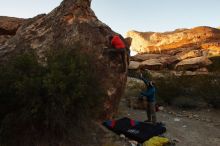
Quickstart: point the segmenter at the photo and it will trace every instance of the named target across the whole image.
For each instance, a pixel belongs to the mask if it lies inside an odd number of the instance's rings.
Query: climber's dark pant
[[[123,64],[123,70],[125,73],[126,69],[126,64],[125,59],[126,51],[123,47],[123,49],[109,48],[108,47],[108,51],[111,59],[115,56],[116,53],[121,55],[121,59]]]
[[[156,121],[156,115],[155,102],[148,102],[147,105],[147,111],[146,109],[147,113],[148,121],[154,123],[155,125]]]

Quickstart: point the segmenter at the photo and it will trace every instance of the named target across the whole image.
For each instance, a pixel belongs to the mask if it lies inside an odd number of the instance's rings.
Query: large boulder
[[[6,41],[10,39],[11,37],[15,35],[18,29],[21,25],[21,24],[25,22],[25,19],[17,18],[12,17],[0,16],[0,46],[4,45]]]
[[[129,65],[129,69],[135,69],[133,70],[139,69],[139,68],[141,64],[140,62],[134,61],[130,61]]]
[[[202,56],[202,51],[200,50],[190,50],[188,51],[189,50],[178,53],[175,55],[178,60],[184,60],[185,59],[198,57]]]
[[[64,0],[60,5],[47,15],[43,14],[27,20],[23,23],[21,25],[14,36],[7,40],[4,44],[0,46],[0,63],[2,63],[10,58],[10,56],[17,55],[29,50],[34,50],[38,56],[40,62],[44,63],[46,59],[46,52],[50,49],[57,48],[61,49],[67,47],[72,49],[76,49],[81,52],[91,55],[95,60],[95,64],[90,64],[97,68],[97,74],[98,74],[104,90],[105,94],[105,99],[103,105],[104,106],[99,108],[102,109],[100,113],[100,118],[103,119],[111,118],[117,110],[121,95],[122,95],[125,87],[127,77],[126,72],[120,72],[123,64],[121,61],[120,56],[116,56],[113,60],[109,60],[108,55],[104,55],[106,50],[109,45],[108,36],[116,33],[110,29],[110,27],[98,20],[94,13],[90,8],[91,0]],[[109,68],[109,64],[113,65],[113,67]],[[15,29],[20,25],[15,25]],[[13,33],[14,35],[14,29],[12,29]]]
[[[212,64],[211,60],[210,60],[206,57],[195,57],[197,58],[192,58],[183,60],[180,62],[176,64],[175,69],[178,70],[183,70],[181,71],[190,70],[194,70],[205,67],[211,64]]]
[[[148,60],[144,60],[146,61],[141,62],[141,68],[152,70],[159,70],[163,69],[163,62],[162,64],[160,59],[150,59]]]
[[[209,73],[208,69],[206,68],[200,68],[194,71],[171,71],[171,74],[177,76],[181,76],[185,75],[189,76],[202,75],[208,75]]]
[[[137,54],[139,55],[132,56],[131,59],[133,61],[130,61],[129,69],[136,69],[141,68],[139,67],[146,68],[152,70],[158,70],[166,68],[171,69],[173,69],[173,67],[179,60],[176,56],[172,56],[167,54]]]
[[[20,26],[25,20],[21,18],[8,17],[4,16],[0,16],[0,35],[15,35],[17,30]]]
[[[197,47],[202,48],[201,45],[208,42],[219,42],[220,38],[220,30],[215,28],[207,27],[203,26],[205,27],[197,27],[190,29],[179,29],[174,31],[161,33],[153,32],[145,32],[131,31],[127,32],[127,36],[132,38],[132,44],[131,42],[132,50],[133,50],[140,53],[143,52],[151,53],[154,52],[159,53],[164,51],[171,50],[179,48],[186,48],[190,47],[192,48]]]
[[[131,57],[131,60],[138,61],[143,61],[151,59],[165,58],[170,57],[170,55],[162,54],[138,54],[136,55]]]

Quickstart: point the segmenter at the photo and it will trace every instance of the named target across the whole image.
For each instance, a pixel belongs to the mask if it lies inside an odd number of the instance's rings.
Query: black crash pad
[[[127,137],[136,141],[142,143],[151,138],[154,136],[157,136],[166,132],[166,129],[164,125],[160,123],[158,123],[155,125],[149,123],[138,121],[126,117],[116,120],[110,120],[103,122],[103,125],[107,127],[109,129],[113,131],[118,134],[123,134]]]

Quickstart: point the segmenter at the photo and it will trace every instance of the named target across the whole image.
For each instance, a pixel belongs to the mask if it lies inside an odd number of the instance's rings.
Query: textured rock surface
[[[175,70],[194,70],[196,69],[205,67],[211,64],[212,63],[208,58],[204,57],[198,57],[194,58],[186,59],[176,64],[175,68],[177,69]]]
[[[200,46],[203,48],[204,52],[207,52],[207,55],[215,55],[213,56],[218,55],[220,55],[220,42],[214,42],[216,43],[208,42],[209,43],[205,43]]]
[[[17,30],[20,26],[25,20],[24,19],[11,17],[0,16],[0,35],[15,35]]]
[[[195,27],[197,28],[189,29],[180,29],[170,32],[161,33],[151,32],[143,32],[131,31],[127,33],[127,36],[132,38],[132,42],[131,47],[132,45],[132,50],[139,52],[161,52],[178,48],[197,47],[203,49],[203,44],[208,43],[210,44],[210,48],[213,44],[219,43],[220,37],[220,30],[215,28],[207,27]]]
[[[139,52],[139,54],[131,58],[131,60],[140,62],[144,62],[147,64],[152,64],[152,61],[148,59],[157,59],[157,64],[154,65],[157,66],[161,63],[161,67],[155,67],[160,69],[179,70],[184,70],[189,71],[199,69],[207,66],[211,64],[211,62],[206,60],[211,56],[220,56],[220,30],[215,28],[207,27],[203,27],[197,27],[190,29],[178,29],[174,31],[170,32],[159,33],[153,32],[143,32],[131,31],[127,33],[127,36],[132,38],[131,49],[135,51]],[[146,66],[143,66],[148,69],[153,69]]]
[[[21,24],[25,22],[25,19],[17,18],[12,17],[0,16],[0,46],[4,45],[7,40],[8,40],[15,35],[18,29],[21,25]]]
[[[161,54],[137,54],[139,55],[132,56],[131,59],[134,60],[139,61],[143,61],[151,59],[165,58],[170,56],[171,55]]]
[[[10,35],[0,35],[0,46],[4,45],[6,41],[10,39],[12,36]]]
[[[162,64],[160,59],[148,59],[150,60],[146,60],[142,62],[141,63],[141,67],[143,67],[150,70],[161,70],[163,68],[163,64]]]
[[[176,54],[177,59],[179,60],[183,60],[189,58],[193,58],[197,57],[202,56],[202,52],[198,50],[191,50],[187,51],[184,51]]]
[[[136,61],[130,61],[129,68],[130,69],[138,69],[140,67],[141,63]]]
[[[103,105],[103,110],[101,114],[101,118],[111,118],[116,111],[119,103],[120,98],[124,90],[125,85],[127,77],[125,72],[121,72],[122,64],[120,56],[116,56],[115,60],[109,60],[108,56],[103,56],[104,48],[109,46],[108,35],[115,33],[106,25],[97,19],[94,13],[90,8],[91,0],[64,0],[60,5],[47,15],[39,15],[33,18],[26,20],[19,28],[15,35],[9,39],[0,46],[0,61],[2,62],[8,59],[12,55],[19,54],[25,51],[31,50],[35,50],[38,56],[40,61],[45,61],[45,54],[48,49],[58,48],[61,49],[67,47],[72,49],[76,49],[84,53],[90,54],[94,58],[96,59],[96,64],[90,64],[97,67],[97,73],[99,73],[101,82],[106,94],[105,102]],[[111,64],[111,68],[109,68],[108,64]]]

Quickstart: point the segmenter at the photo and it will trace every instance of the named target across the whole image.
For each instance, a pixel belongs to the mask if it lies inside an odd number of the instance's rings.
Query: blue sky
[[[215,27],[220,26],[220,0],[92,0],[92,8],[95,12],[98,18],[102,21],[108,25],[114,30],[124,35],[127,31],[131,30],[146,31],[168,31],[173,30],[177,28],[191,28],[197,26],[210,26]],[[5,0],[1,2],[0,9],[0,16],[10,16],[26,18],[34,16],[41,13],[48,13],[54,8],[59,5],[62,0]]]

